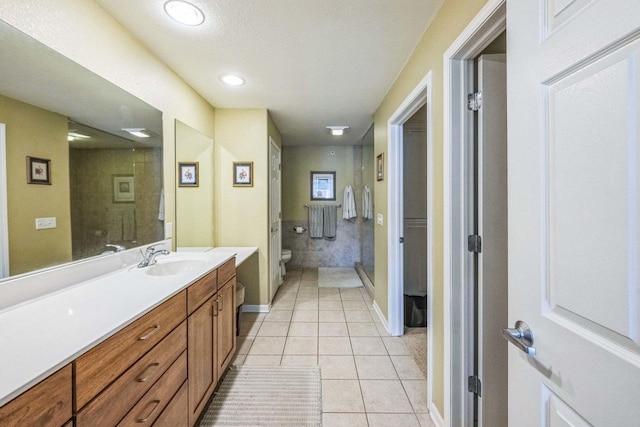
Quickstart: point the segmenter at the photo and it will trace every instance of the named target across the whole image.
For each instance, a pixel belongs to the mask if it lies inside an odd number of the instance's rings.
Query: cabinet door
[[[234,356],[236,344],[235,325],[236,320],[235,311],[236,308],[235,299],[236,294],[235,289],[236,280],[234,276],[218,292],[218,296],[217,300],[219,313],[217,319],[217,328],[216,332],[217,338],[217,350],[216,354],[217,364],[218,378],[222,375]]]
[[[217,314],[214,296],[207,301],[188,318],[188,349],[189,403],[189,424],[193,426],[214,388],[217,379],[214,359],[215,339],[214,329]]]

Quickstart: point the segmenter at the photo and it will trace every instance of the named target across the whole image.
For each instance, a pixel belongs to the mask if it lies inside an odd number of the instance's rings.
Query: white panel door
[[[8,206],[7,183],[6,152],[6,126],[4,123],[0,123],[0,279],[10,275],[9,266],[9,253],[8,230]]]
[[[270,296],[272,302],[275,294],[282,281],[280,265],[281,255],[281,193],[280,166],[281,160],[279,148],[270,137],[269,139],[269,147],[270,169],[269,173],[270,185],[269,201],[270,205],[269,211],[270,229],[270,277]]]
[[[507,344],[501,335],[501,329],[507,321],[507,126],[506,81],[506,55],[502,54],[481,55],[478,61],[478,89],[482,95],[482,105],[478,112],[478,144],[477,148],[478,182],[478,233],[482,238],[482,248],[478,256],[478,334],[477,341],[478,363],[478,376],[481,381],[481,392],[478,398],[478,427],[506,426],[507,419]]]
[[[639,279],[640,203],[640,6],[639,0],[539,0],[510,2],[507,10],[508,80],[509,326],[522,319],[532,329],[536,354],[531,356],[509,345],[509,424],[515,426],[640,426],[640,283]]]

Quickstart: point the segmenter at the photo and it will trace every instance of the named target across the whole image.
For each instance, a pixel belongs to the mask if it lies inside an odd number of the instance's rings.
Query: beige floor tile
[[[348,337],[319,337],[318,340],[319,343],[318,352],[319,355],[352,355],[352,350],[350,340]]]
[[[389,337],[390,335],[383,325],[380,323],[375,323],[375,326],[380,336],[385,337]]]
[[[380,337],[351,337],[351,342],[354,355],[382,355],[387,356],[388,354],[386,349]]]
[[[386,413],[413,413],[412,407],[399,380],[360,380],[361,387],[366,410],[367,412]]]
[[[249,354],[244,361],[243,366],[280,366],[281,356],[269,355],[255,355]]]
[[[340,289],[338,288],[334,288],[322,287],[324,288],[319,288],[318,292],[320,296],[335,295],[340,295]]]
[[[288,336],[293,337],[318,337],[318,323],[312,322],[292,322],[290,326]]]
[[[314,300],[300,301],[301,300],[296,301],[295,308],[293,308],[297,311],[303,311],[307,310],[316,311],[319,309],[318,306],[318,300],[316,299],[312,299]]]
[[[344,300],[344,297],[342,303],[345,311],[352,310],[368,310],[368,307],[366,303],[360,298],[360,300]]]
[[[324,294],[321,292],[319,295],[319,300],[322,301],[342,301],[342,300],[339,293],[334,293]],[[321,290],[322,291],[322,287]]]
[[[263,322],[257,335],[259,337],[264,336],[281,337],[279,336],[285,337],[287,336],[290,324],[289,322]]]
[[[345,310],[345,317],[347,322],[373,322],[373,319],[371,315],[368,310],[361,310],[357,311]]]
[[[282,355],[286,339],[285,337],[256,337],[249,351],[249,355]]]
[[[264,319],[267,313],[249,312],[242,312],[240,318],[241,316],[241,322],[262,322]]]
[[[296,301],[311,301],[316,300],[316,302],[319,298],[317,291],[309,292],[311,291],[307,290],[301,289],[298,293],[296,297]]]
[[[254,337],[241,336],[237,338],[237,348],[236,353],[239,354],[248,354],[254,340]]]
[[[361,322],[363,323],[347,323],[348,328],[350,336],[379,336],[378,330],[373,322],[367,323]]]
[[[240,327],[239,336],[256,336],[263,322],[244,321],[240,320]]]
[[[419,421],[414,414],[382,414],[368,413],[367,415],[369,427],[420,427]]]
[[[322,413],[322,427],[368,427],[368,424],[366,414],[362,413]]]
[[[420,423],[420,427],[436,427],[435,423],[432,420],[429,414],[416,414],[417,417]]]
[[[402,379],[425,379],[425,378],[422,372],[419,368],[412,356],[391,356],[391,358],[401,380]]]
[[[364,412],[364,408],[362,396],[358,380],[322,380],[322,406],[323,412]]]
[[[318,355],[318,361],[321,368],[321,375],[322,379],[358,379],[355,363],[353,356],[338,356]]]
[[[289,336],[287,339],[284,350],[284,354],[291,355],[318,355],[318,339],[315,337],[293,337]]]
[[[427,380],[401,380],[402,384],[409,399],[413,407],[415,413],[428,413],[427,388]]]
[[[289,310],[276,310],[268,313],[265,317],[264,322],[289,322],[291,319],[293,311]]]
[[[292,322],[318,322],[318,311],[308,310],[301,310],[297,311],[293,311]]]
[[[236,354],[232,362],[230,363],[234,366],[242,366],[245,360],[247,355],[245,354]]]
[[[343,309],[342,302],[339,300],[320,300],[319,303],[319,310],[341,310]]]
[[[389,356],[354,356],[359,379],[362,380],[397,380],[398,376],[396,372]]]
[[[362,295],[358,291],[354,291],[350,292],[341,290],[341,299],[344,301],[353,301],[364,302]]]
[[[277,301],[272,305],[271,310],[294,310],[295,300],[291,300],[287,299],[288,300],[283,300]]]
[[[334,336],[332,337],[348,336],[348,332],[346,323],[342,322],[337,322],[335,323],[319,323],[319,336]]]
[[[330,311],[324,310],[319,312],[319,322],[346,322],[345,318],[344,311],[332,310]]]
[[[289,355],[285,354],[282,358],[281,365],[284,366],[316,366],[318,363],[318,359],[316,355]]]
[[[408,348],[404,343],[402,337],[382,337],[382,340],[389,354],[393,356],[398,355],[411,355],[411,354]]]

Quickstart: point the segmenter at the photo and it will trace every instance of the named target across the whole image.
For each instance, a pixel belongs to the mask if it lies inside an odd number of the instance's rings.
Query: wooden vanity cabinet
[[[235,354],[236,348],[236,318],[235,314],[236,304],[236,292],[235,288],[236,282],[235,275],[225,283],[218,291],[217,306],[218,309],[216,335],[217,347],[216,353],[218,378],[219,379],[231,362]]]
[[[71,365],[67,365],[0,408],[0,426],[40,427],[45,426],[59,427],[65,425],[72,417],[72,372]]]

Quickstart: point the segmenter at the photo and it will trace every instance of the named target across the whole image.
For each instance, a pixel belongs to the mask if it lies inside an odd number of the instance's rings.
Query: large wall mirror
[[[6,188],[6,196],[0,198],[0,278],[11,276],[143,245],[164,239],[164,214],[161,112],[67,58],[0,20],[0,177],[0,196]],[[47,170],[40,168],[29,172],[27,157],[46,160]],[[48,179],[28,184],[28,173],[49,173]]]

